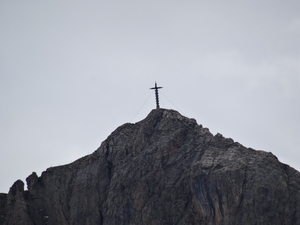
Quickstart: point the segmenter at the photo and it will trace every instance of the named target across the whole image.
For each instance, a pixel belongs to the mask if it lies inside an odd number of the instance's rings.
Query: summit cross
[[[156,103],[156,107],[157,109],[160,108],[159,104],[159,100],[158,89],[164,88],[162,87],[157,87],[157,83],[155,81],[155,87],[151,88],[149,88],[155,90]]]

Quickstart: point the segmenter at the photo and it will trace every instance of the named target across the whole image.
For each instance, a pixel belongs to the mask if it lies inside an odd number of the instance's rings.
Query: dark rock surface
[[[280,163],[276,157],[270,153],[255,150],[245,147],[231,139],[225,138],[220,134],[212,135],[207,128],[198,125],[194,119],[187,119],[174,110],[156,109],[151,112],[147,118],[135,124],[125,124],[116,129],[101,145],[95,152],[70,164],[47,169],[39,178],[34,172],[26,180],[29,191],[24,191],[24,182],[16,181],[11,188],[8,194],[0,194],[0,224],[35,224],[61,225],[70,224],[74,225],[93,224],[143,224],[147,225],[164,224],[224,224],[232,225],[249,224],[264,225],[300,224],[300,173],[287,165]]]

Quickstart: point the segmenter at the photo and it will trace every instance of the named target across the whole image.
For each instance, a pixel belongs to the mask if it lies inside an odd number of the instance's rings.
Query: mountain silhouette
[[[243,224],[264,225],[300,224],[300,173],[289,166],[280,162],[272,153],[247,148],[229,138],[225,138],[220,134],[212,135],[209,130],[201,125],[197,124],[196,120],[187,118],[175,111],[160,108],[151,111],[149,115],[143,120],[134,124],[127,123],[117,128],[101,145],[95,152],[66,165],[49,168],[38,177],[34,171],[26,180],[28,190],[24,190],[24,183],[20,179],[14,183],[7,194],[0,194],[0,224],[51,225],[92,225],[96,224],[105,225],[143,225],[174,224],[179,225],[186,224],[239,225]]]

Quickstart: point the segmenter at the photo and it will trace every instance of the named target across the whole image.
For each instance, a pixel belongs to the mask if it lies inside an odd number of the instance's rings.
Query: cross
[[[155,87],[149,89],[154,89],[155,91],[156,103],[156,107],[157,109],[160,108],[159,104],[159,100],[158,89],[161,89],[163,87],[157,87],[157,83],[155,81]]]

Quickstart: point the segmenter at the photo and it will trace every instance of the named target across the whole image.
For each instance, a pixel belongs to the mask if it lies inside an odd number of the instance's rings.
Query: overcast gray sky
[[[7,193],[13,182],[19,179],[23,180],[34,171],[40,175],[46,168],[69,163],[96,150],[112,131],[126,122],[136,122],[144,118],[155,107],[154,92],[149,90],[156,80],[161,87],[160,102],[161,108],[172,108],[187,116],[195,119],[214,134],[220,133],[248,147],[271,152],[278,157],[280,161],[300,170],[300,118],[300,0],[281,1],[275,0],[243,1],[161,0],[144,1],[120,0],[108,1],[96,0],[80,1],[76,0],[24,1],[0,0],[0,152],[0,192]]]

